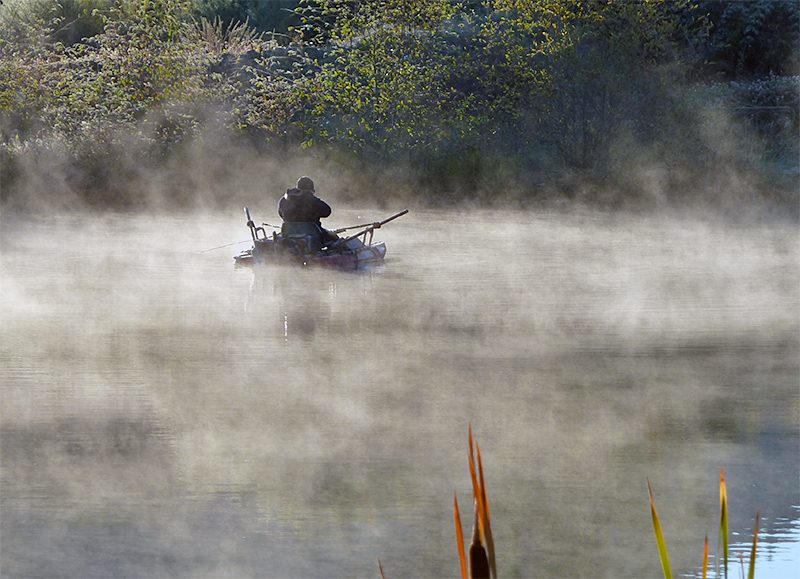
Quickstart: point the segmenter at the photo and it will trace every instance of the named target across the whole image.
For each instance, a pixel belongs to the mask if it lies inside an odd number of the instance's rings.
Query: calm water
[[[249,237],[240,209],[230,214],[177,217],[2,217],[0,275],[1,575],[7,577],[378,577],[378,557],[388,578],[458,575],[451,500],[457,491],[462,513],[470,512],[466,432],[470,422],[482,450],[501,577],[659,577],[661,573],[650,517],[646,477],[652,484],[675,572],[697,577],[705,533],[716,544],[719,468],[726,469],[734,547],[747,553],[757,508],[761,516],[757,577],[794,577],[800,563],[800,266],[798,227],[781,223],[736,225],[701,219],[475,212],[413,212],[377,232],[388,247],[386,266],[358,273],[284,267],[234,269],[230,257],[248,244],[196,252]],[[336,210],[328,226],[339,227],[389,216],[400,207],[381,212]],[[252,207],[256,221],[273,217]]]

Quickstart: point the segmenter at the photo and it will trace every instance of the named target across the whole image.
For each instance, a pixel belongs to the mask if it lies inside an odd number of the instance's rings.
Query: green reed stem
[[[759,519],[760,511],[757,511],[755,521],[755,525],[753,543],[751,553],[748,576],[748,579],[754,579],[755,571],[755,566],[757,546],[758,528]]]
[[[656,539],[665,579],[672,579],[673,576],[671,570],[666,544],[654,501],[651,486],[648,478],[647,480],[648,490],[650,495],[651,505],[651,512]]]

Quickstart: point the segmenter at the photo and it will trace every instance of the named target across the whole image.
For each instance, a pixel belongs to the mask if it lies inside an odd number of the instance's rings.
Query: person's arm
[[[331,215],[332,210],[330,206],[326,202],[319,198],[315,197],[316,200],[315,205],[315,210],[318,214],[320,218],[325,218]]]

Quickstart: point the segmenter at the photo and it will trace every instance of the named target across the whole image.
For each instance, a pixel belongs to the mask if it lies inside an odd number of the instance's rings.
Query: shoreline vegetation
[[[0,10],[0,205],[6,211],[85,209],[133,211],[242,205],[273,183],[276,195],[300,174],[322,175],[333,201],[384,204],[400,199],[421,206],[457,205],[543,207],[582,205],[623,209],[700,208],[730,212],[753,208],[797,219],[800,214],[800,5],[789,0],[745,2],[662,0],[605,3],[573,0],[506,0],[454,2],[447,0],[290,1],[220,0],[3,0]]]

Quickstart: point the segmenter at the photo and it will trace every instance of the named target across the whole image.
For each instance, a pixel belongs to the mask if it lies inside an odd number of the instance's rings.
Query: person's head
[[[297,180],[297,188],[302,190],[306,190],[314,192],[315,191],[314,186],[312,179],[306,176],[304,176]]]

